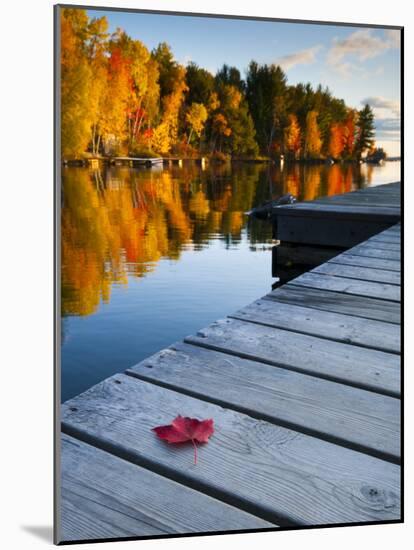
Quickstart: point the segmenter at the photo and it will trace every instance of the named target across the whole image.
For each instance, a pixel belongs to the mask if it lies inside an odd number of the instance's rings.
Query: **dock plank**
[[[371,239],[368,239],[360,244],[359,247],[362,248],[371,248],[381,250],[387,250],[399,252],[401,251],[401,246],[399,241],[392,243],[380,241],[371,241]]]
[[[400,183],[390,187],[384,186],[356,191],[339,195],[319,198],[313,201],[308,201],[274,207],[272,211],[273,233],[274,237],[286,243],[312,244],[335,247],[350,247],[388,228],[390,224],[397,224],[401,219]]]
[[[66,403],[62,407],[63,431],[103,447],[136,463],[143,465],[178,481],[237,506],[278,524],[313,525],[400,519],[400,470],[397,465],[348,449],[230,410],[122,374],[113,376]],[[157,438],[150,428],[171,422],[178,413],[187,416],[214,419],[215,432],[206,445],[200,445],[198,463],[194,465],[191,445],[169,445]]]
[[[400,271],[388,271],[383,269],[379,269],[353,266],[327,262],[313,269],[311,273],[325,274],[335,276],[360,280],[385,283],[389,284],[400,285]]]
[[[400,395],[400,359],[398,355],[327,340],[316,337],[232,319],[223,319],[215,322],[200,331],[195,335],[185,338],[185,342],[211,349],[285,368],[311,375],[394,396]]]
[[[349,196],[323,198],[312,201],[312,204],[355,206],[362,207],[366,206],[373,207],[389,207],[400,208],[400,201],[397,196],[393,197],[380,195],[370,196],[357,196],[347,197]]]
[[[311,288],[292,285],[288,283],[264,296],[263,299],[275,300],[286,303],[291,303],[321,310],[345,314],[366,319],[372,319],[391,323],[400,324],[401,320],[401,314],[400,305],[396,302],[387,301],[330,291],[325,291]]]
[[[312,435],[389,460],[398,462],[400,454],[399,424],[400,420],[400,400],[391,397],[380,395],[279,368],[182,343],[178,343],[158,353],[127,370],[127,373],[148,381],[162,384],[177,391],[187,392],[191,395],[211,401],[223,406]]]
[[[277,526],[204,494],[124,460],[69,436],[63,434],[61,458],[62,469],[61,490],[61,541],[70,541],[108,538],[153,536],[167,534],[176,534],[240,530],[247,529],[273,528]]]
[[[334,291],[347,294],[357,295],[363,297],[369,297],[378,299],[399,302],[401,297],[400,287],[383,283],[356,280],[326,275],[321,275],[314,272],[307,272],[291,280],[289,284],[297,286],[305,286],[311,288],[329,291]]]
[[[379,350],[396,353],[400,353],[400,326],[375,320],[370,320],[332,312],[319,310],[294,304],[262,299],[254,302],[230,315],[228,317],[301,333],[325,338],[345,343],[349,343]]]
[[[344,254],[359,255],[367,257],[372,257],[376,258],[393,260],[400,261],[401,256],[399,251],[388,250],[384,250],[379,248],[375,248],[371,246],[364,246],[361,244],[349,249],[349,251],[344,252]]]
[[[328,217],[333,217],[339,214],[349,215],[354,217],[363,216],[370,216],[381,217],[385,219],[389,219],[391,223],[400,219],[400,207],[396,206],[383,206],[353,205],[326,203],[318,203],[312,201],[310,202],[303,202],[275,207],[276,212],[279,216],[281,212],[285,213],[289,212],[289,215],[294,215],[301,216],[306,211],[311,215],[313,214],[318,216],[322,213]]]
[[[399,273],[401,269],[401,265],[400,261],[394,260],[386,260],[378,258],[367,257],[343,253],[332,258],[327,262],[336,264],[349,265],[359,267],[364,267],[376,269],[381,269],[389,271],[394,271]]]
[[[398,233],[382,232],[372,237],[367,240],[369,242],[382,242],[399,243],[401,239],[401,237],[400,233]]]

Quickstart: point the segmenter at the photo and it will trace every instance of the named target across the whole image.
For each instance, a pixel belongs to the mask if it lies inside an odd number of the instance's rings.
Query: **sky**
[[[243,76],[252,58],[259,63],[277,63],[286,71],[289,84],[310,82],[314,86],[321,84],[329,87],[335,96],[343,99],[348,106],[360,109],[367,102],[374,109],[377,145],[383,147],[391,157],[400,155],[400,30],[296,23],[150,14],[101,10],[87,10],[91,17],[107,16],[110,33],[120,27],[132,37],[141,41],[151,50],[160,42],[167,42],[171,47],[177,61],[184,65],[192,61],[213,73],[225,63],[238,68]]]

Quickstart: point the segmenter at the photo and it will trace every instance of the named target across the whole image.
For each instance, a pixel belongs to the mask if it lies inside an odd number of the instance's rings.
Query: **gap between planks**
[[[287,283],[264,296],[260,299],[286,303],[291,303],[322,311],[326,311],[334,313],[340,313],[348,316],[382,321],[400,326],[401,314],[400,308],[398,303],[378,300],[374,298],[366,298],[362,301],[361,297],[354,295],[331,291],[326,291]]]
[[[394,464],[296,432],[251,417],[126,375],[120,374],[105,380],[62,406],[63,430],[67,433],[137,464],[146,466],[152,470],[278,525],[309,525],[396,520],[400,518],[399,502],[400,468]],[[185,416],[196,416],[200,418],[214,418],[216,429],[208,444],[199,447],[199,465],[192,464],[192,445],[178,448],[161,441],[150,431],[153,426],[168,423],[178,412]]]
[[[268,422],[278,425],[386,460],[396,464],[400,463],[400,447],[399,428],[400,400],[380,395],[276,367],[237,357],[185,343],[179,342],[126,370],[126,374],[196,398],[205,400]]]
[[[363,319],[350,315],[316,309],[309,307],[261,298],[228,316],[228,318],[238,319],[242,321],[277,328],[295,333],[311,335],[320,338],[390,353],[400,354],[400,327],[394,324],[372,319]]]

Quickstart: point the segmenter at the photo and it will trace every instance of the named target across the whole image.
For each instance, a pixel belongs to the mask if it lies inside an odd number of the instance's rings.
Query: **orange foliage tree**
[[[287,155],[296,159],[299,155],[301,147],[301,132],[298,120],[295,114],[290,114],[288,117],[288,125],[284,131],[284,148]]]
[[[344,138],[344,130],[343,126],[339,123],[334,123],[330,128],[330,134],[328,151],[330,156],[334,159],[339,159],[343,151],[345,143]]]

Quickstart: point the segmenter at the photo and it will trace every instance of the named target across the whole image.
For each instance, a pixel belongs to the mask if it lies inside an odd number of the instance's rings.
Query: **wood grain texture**
[[[332,291],[364,297],[369,297],[384,300],[399,302],[401,295],[401,291],[399,286],[382,283],[356,280],[326,275],[322,275],[312,272],[302,274],[288,283],[297,286],[301,286],[328,291]]]
[[[376,258],[354,255],[348,253],[346,254],[342,253],[342,254],[336,256],[329,260],[327,260],[331,263],[347,265],[351,265],[359,267],[366,267],[376,269],[383,269],[388,271],[392,271],[401,272],[401,264],[399,260],[387,260]]]
[[[289,284],[286,284],[282,287],[277,289],[264,296],[263,299],[269,299],[287,303],[291,303],[321,310],[345,314],[366,319],[371,319],[383,321],[391,323],[400,324],[401,320],[401,311],[399,303],[358,296],[331,291],[325,291],[307,287],[302,287]]]
[[[352,266],[350,265],[342,265],[335,263],[330,263],[328,262],[321,265],[311,271],[311,273],[325,274],[329,275],[374,282],[378,282],[396,285],[400,285],[400,271],[390,271],[382,269]]]
[[[379,241],[372,241],[369,239],[359,244],[361,245],[357,245],[361,248],[369,248],[383,251],[384,250],[388,250],[396,252],[400,252],[401,248],[400,243],[399,241],[394,243],[385,242]]]
[[[249,359],[256,360],[323,378],[395,396],[400,394],[400,359],[398,355],[368,349],[274,328],[248,323],[233,319],[219,320],[198,332],[197,335],[187,337],[184,341],[211,349],[228,353]]]
[[[397,465],[262,421],[122,374],[110,378],[64,404],[62,408],[63,430],[103,446],[139,464],[144,464],[181,482],[238,505],[280,525],[279,518],[289,524],[311,525],[400,519],[400,471]],[[178,413],[188,416],[214,419],[215,432],[206,445],[200,445],[198,463],[194,465],[191,445],[170,445],[158,439],[150,429],[155,426],[169,423]]]
[[[401,256],[400,251],[386,250],[381,249],[370,246],[365,246],[361,244],[350,249],[343,254],[359,255],[367,257],[373,257],[383,259],[393,260],[400,261]]]
[[[373,320],[369,320],[342,314],[319,310],[298,305],[262,299],[254,302],[232,314],[229,317],[302,333],[325,338],[340,342],[354,344],[384,351],[396,353],[400,353],[400,327],[394,324]]]
[[[400,401],[394,398],[373,393],[279,368],[182,343],[177,343],[134,366],[126,372],[151,382],[161,383],[172,389],[184,392],[251,415],[257,418],[269,421],[392,461],[399,462],[400,450]]]
[[[368,241],[373,243],[378,242],[399,243],[401,240],[401,235],[399,234],[382,232],[368,239]]]
[[[110,454],[66,435],[61,436],[61,501],[60,505],[61,525],[61,541],[173,534],[268,528],[276,526],[265,521],[194,490]]]

